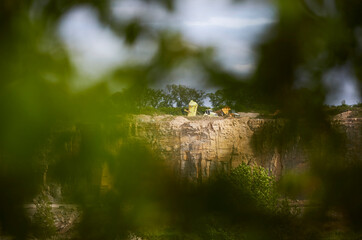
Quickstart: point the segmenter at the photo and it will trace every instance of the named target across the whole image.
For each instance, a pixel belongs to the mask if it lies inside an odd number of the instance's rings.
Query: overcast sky
[[[227,0],[187,0],[177,1],[176,11],[171,14],[158,5],[146,5],[136,0],[125,0],[123,1],[114,1],[111,9],[113,16],[121,21],[131,19],[137,16],[142,16],[145,24],[160,29],[173,29],[181,32],[184,38],[196,46],[214,46],[217,51],[217,57],[224,65],[229,70],[239,74],[248,74],[252,72],[255,64],[255,55],[252,48],[261,38],[262,34],[275,20],[275,10],[271,5],[262,4],[258,1],[243,1],[242,3],[234,4]],[[59,26],[59,33],[68,48],[74,63],[79,71],[80,75],[88,80],[81,85],[88,86],[92,84],[103,75],[122,63],[133,61],[141,62],[150,60],[156,49],[156,45],[150,41],[143,40],[131,49],[124,46],[123,40],[118,37],[109,29],[99,22],[97,12],[88,6],[79,6],[68,13],[64,16]],[[329,104],[339,104],[344,98],[349,105],[358,102],[359,98],[354,79],[347,74],[342,73],[346,80],[341,83],[339,89],[329,96],[327,100]],[[191,87],[198,87],[203,86],[202,79],[197,70],[188,69],[187,71],[176,72],[170,80],[175,83],[187,85]],[[332,83],[336,77],[331,73],[325,83]]]

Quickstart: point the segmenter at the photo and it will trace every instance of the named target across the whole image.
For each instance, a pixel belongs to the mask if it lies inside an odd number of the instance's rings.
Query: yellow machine
[[[219,115],[217,116],[231,116],[230,112],[231,110],[231,108],[227,106],[226,106],[221,109],[215,112]]]
[[[230,113],[231,108],[227,106],[223,107],[225,108],[222,108],[222,113],[223,111],[224,115],[229,115]]]
[[[192,99],[189,103],[189,107],[188,111],[186,108],[185,111],[188,112],[188,116],[196,116],[198,104],[194,101]]]

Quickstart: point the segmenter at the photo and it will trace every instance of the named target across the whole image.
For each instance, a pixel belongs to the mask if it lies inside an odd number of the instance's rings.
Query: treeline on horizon
[[[272,111],[275,107],[261,103],[261,98],[253,91],[247,87],[236,92],[231,89],[220,89],[214,92],[207,93],[206,91],[193,88],[183,85],[171,84],[173,85],[168,85],[163,89],[156,89],[148,87],[140,89],[136,95],[134,89],[129,88],[122,91],[114,93],[111,98],[113,102],[119,110],[126,109],[130,112],[156,114],[163,114],[181,115],[187,113],[183,110],[188,107],[189,102],[192,100],[198,103],[198,112],[203,114],[206,109],[218,110],[228,105],[232,109],[239,112],[260,112],[264,113]],[[128,105],[131,101],[133,109],[129,109],[125,104],[126,102]],[[206,106],[205,103],[208,98],[211,106]]]
[[[226,106],[237,112],[257,112],[265,115],[274,113],[278,111],[277,105],[263,103],[263,98],[260,92],[255,91],[255,89],[247,85],[237,90],[230,88],[226,88],[207,93],[206,91],[193,88],[185,85],[177,84],[168,85],[163,89],[158,89],[147,87],[140,89],[137,93],[132,89],[128,88],[116,93],[112,94],[111,100],[117,109],[117,112],[124,110],[131,113],[156,114],[187,115],[184,109],[188,107],[189,102],[193,100],[198,103],[198,113],[203,114],[206,109],[218,110]],[[347,105],[344,100],[337,106],[325,105],[324,109],[328,115],[335,115],[345,111],[356,109],[362,106],[360,102],[353,105]],[[298,89],[295,93],[301,95],[308,94],[308,89]],[[209,99],[210,107],[204,103]],[[129,103],[133,103],[131,106]]]

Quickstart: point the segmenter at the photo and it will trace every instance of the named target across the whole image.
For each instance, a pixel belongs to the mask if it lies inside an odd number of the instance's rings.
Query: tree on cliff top
[[[166,89],[174,104],[178,107],[183,107],[188,106],[189,102],[192,100],[198,103],[199,106],[203,106],[206,95],[205,91],[191,88],[184,85],[178,85],[172,84],[174,85],[167,85]]]
[[[131,106],[136,109],[148,108],[153,108],[172,107],[173,103],[172,97],[163,90],[161,89],[145,88],[140,90],[136,95],[132,89],[125,89],[121,92],[117,92],[113,94],[111,98],[113,103],[115,103],[118,108],[122,109],[130,109],[125,105]]]
[[[136,109],[151,108],[170,108],[175,106],[179,108],[187,106],[190,101],[193,100],[197,102],[201,107],[204,103],[204,100],[207,96],[205,92],[206,91],[194,89],[183,85],[167,85],[166,90],[160,89],[146,88],[142,88],[134,95],[135,89],[125,89],[121,92],[117,92],[113,94],[111,98],[113,102],[119,107],[124,110],[130,108],[127,106],[132,106]]]

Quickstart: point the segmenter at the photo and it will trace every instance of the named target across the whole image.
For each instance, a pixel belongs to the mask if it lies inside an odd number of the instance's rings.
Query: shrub
[[[281,212],[288,213],[292,212],[286,199],[282,200],[276,189],[276,182],[275,177],[269,176],[267,170],[262,167],[258,166],[251,166],[243,163],[233,170],[230,175],[231,182],[233,183],[236,188],[236,191],[241,191],[249,197],[255,202],[257,206],[263,209],[274,212]]]
[[[51,210],[51,205],[48,196],[44,193],[43,193],[35,199],[36,212],[35,213],[32,220],[33,220],[33,232],[35,236],[36,237],[40,239],[47,239],[55,235],[56,233],[56,227],[54,221],[54,215]]]
[[[185,109],[181,107],[164,107],[157,109],[164,114],[177,115],[184,115],[187,113],[183,110]]]
[[[158,109],[151,107],[144,107],[140,109],[139,109],[138,113],[140,114],[151,115],[159,115],[164,113]]]

